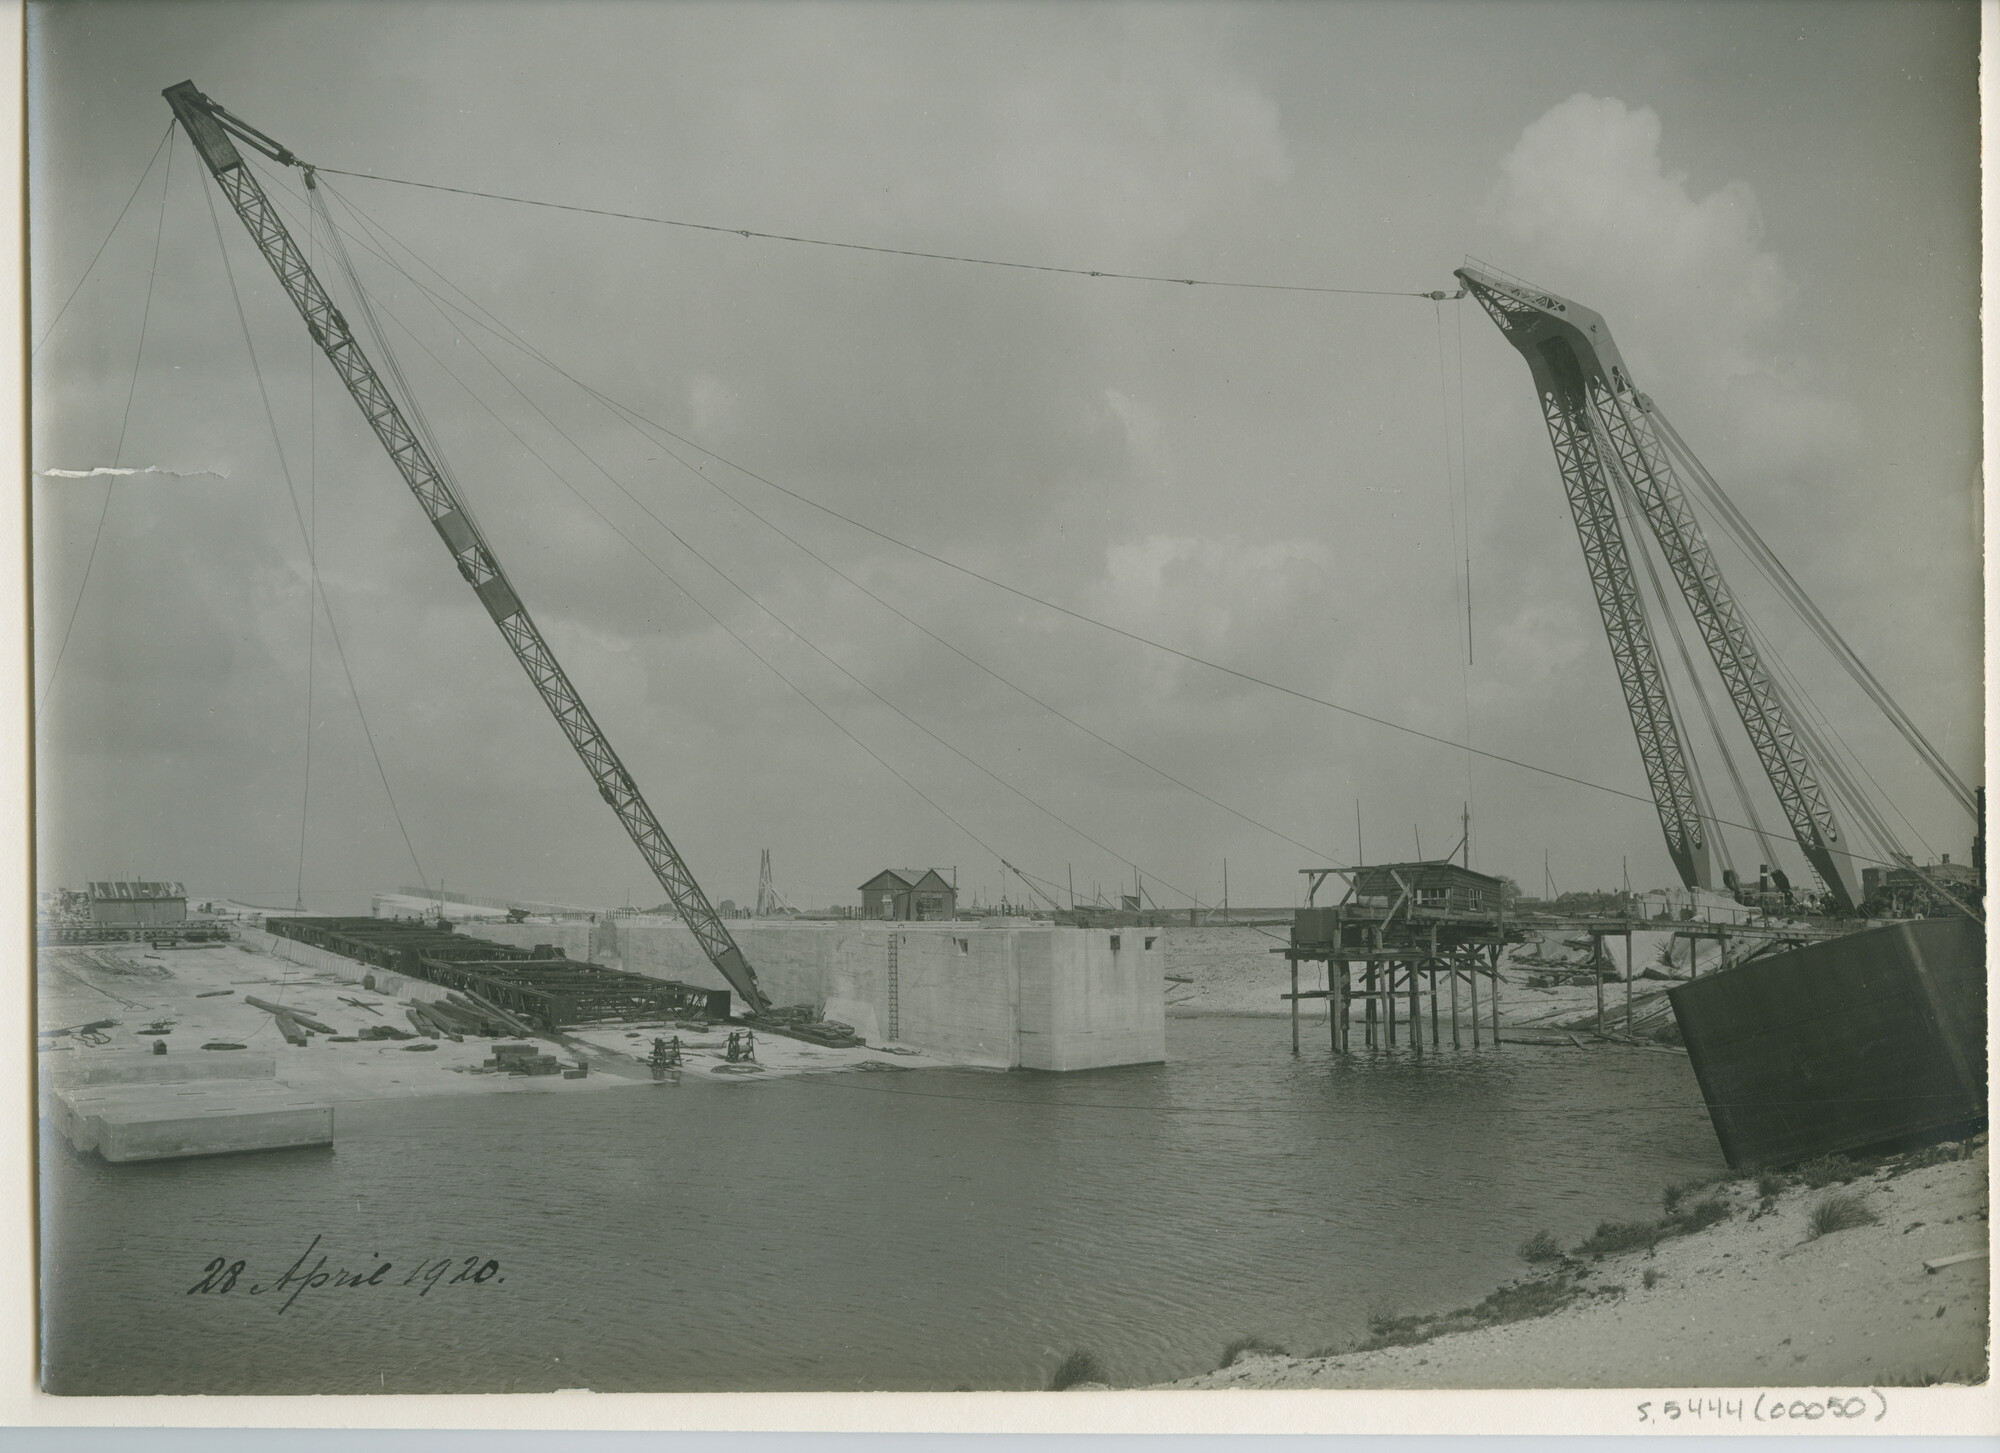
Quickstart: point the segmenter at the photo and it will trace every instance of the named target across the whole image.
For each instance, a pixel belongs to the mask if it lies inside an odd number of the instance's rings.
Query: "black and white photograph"
[[[1890,1431],[1989,1382],[1980,7],[1955,0],[697,3],[639,0],[36,0],[25,7],[26,700],[32,769],[35,1380],[48,1401],[205,1395],[1028,1393],[1039,1408],[1249,1409],[1218,1391],[1323,1390],[1298,1427],[1327,1432],[1370,1390],[1623,1390],[1611,1425],[1635,1432]]]

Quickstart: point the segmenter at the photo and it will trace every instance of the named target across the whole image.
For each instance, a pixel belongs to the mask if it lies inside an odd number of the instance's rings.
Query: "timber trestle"
[[[1486,980],[1491,1042],[1500,1043],[1499,961],[1507,946],[1522,941],[1522,933],[1508,924],[1504,906],[1485,912],[1471,873],[1448,863],[1400,864],[1379,870],[1347,870],[1362,889],[1334,907],[1306,907],[1297,911],[1290,946],[1280,950],[1290,970],[1290,992],[1280,996],[1290,1003],[1293,1053],[1300,1052],[1300,1004],[1311,999],[1328,1000],[1330,1047],[1341,1055],[1352,1052],[1358,1004],[1361,1048],[1396,1048],[1400,1039],[1420,1054],[1427,1017],[1431,1047],[1442,1044],[1446,1003],[1451,1047],[1462,1048],[1468,1023],[1474,1048],[1487,1040],[1480,1000],[1481,980]],[[1325,987],[1300,989],[1300,964],[1321,964]],[[1364,873],[1386,873],[1389,892],[1377,897]],[[1312,870],[1312,890],[1334,870]]]

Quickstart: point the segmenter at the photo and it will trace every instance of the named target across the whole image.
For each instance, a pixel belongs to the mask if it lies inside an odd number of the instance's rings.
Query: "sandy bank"
[[[1695,1191],[1694,1200],[1720,1199],[1727,1219],[1643,1249],[1577,1260],[1508,1285],[1495,1296],[1521,1306],[1568,1300],[1559,1311],[1402,1345],[1308,1357],[1243,1355],[1230,1367],[1171,1384],[1191,1388],[1777,1387],[1898,1385],[1986,1380],[1990,1263],[1983,1255],[1927,1272],[1925,1262],[1988,1249],[1988,1159],[1982,1135],[1964,1159],[1936,1161],[1937,1151],[1894,1158],[1844,1184],[1813,1188],[1795,1178],[1767,1200],[1753,1177]],[[1856,1193],[1877,1222],[1808,1238],[1811,1213],[1829,1196]],[[1377,1321],[1377,1340],[1423,1336],[1431,1318]]]

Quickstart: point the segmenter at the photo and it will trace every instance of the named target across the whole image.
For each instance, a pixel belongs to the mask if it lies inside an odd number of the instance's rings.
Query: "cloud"
[[[1850,429],[1842,411],[1795,374],[1796,363],[1771,341],[1801,291],[1777,255],[1765,247],[1765,227],[1756,192],[1745,180],[1731,180],[1698,195],[1685,173],[1668,167],[1662,154],[1663,126],[1658,112],[1613,98],[1576,94],[1528,125],[1502,162],[1482,218],[1510,268],[1604,313],[1637,378],[1685,417],[1708,411],[1742,440],[1749,462],[1767,470],[1793,470],[1838,453]]]

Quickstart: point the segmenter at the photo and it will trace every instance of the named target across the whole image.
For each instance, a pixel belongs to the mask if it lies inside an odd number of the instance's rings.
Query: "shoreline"
[[[1645,1387],[1731,1388],[1982,1383],[1989,1377],[1988,1136],[1879,1158],[1824,1157],[1784,1173],[1727,1173],[1668,1190],[1666,1216],[1650,1224],[1605,1223],[1578,1248],[1560,1249],[1543,1233],[1522,1245],[1540,1259],[1540,1268],[1502,1285],[1476,1306],[1414,1316],[1376,1315],[1367,1338],[1296,1357],[1251,1337],[1215,1370],[1159,1385],[1174,1389]],[[1829,1204],[1861,1207],[1844,1217]]]

